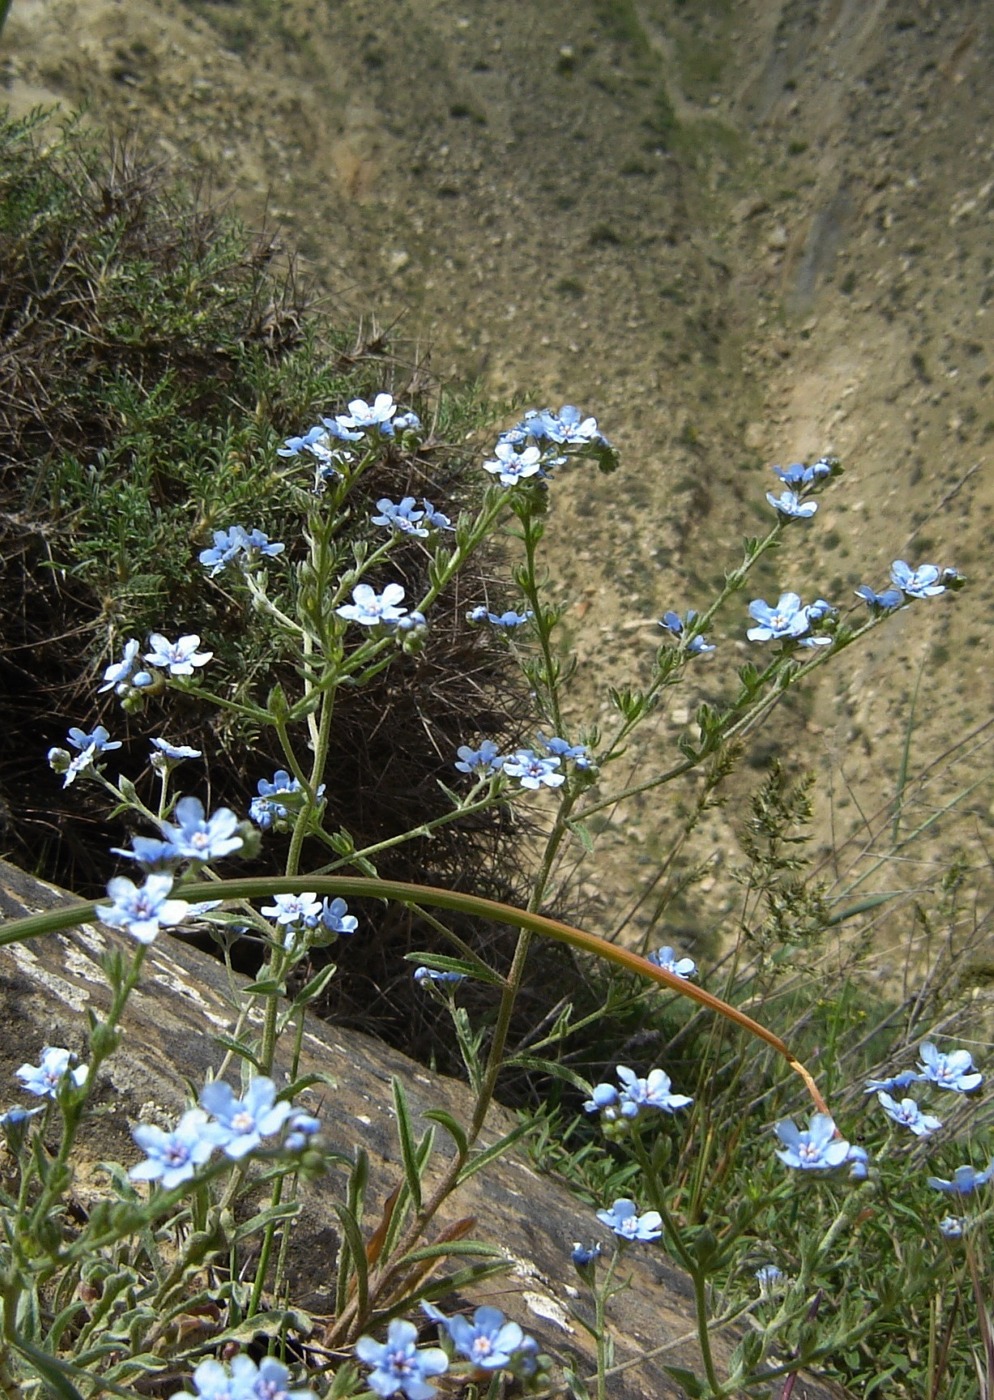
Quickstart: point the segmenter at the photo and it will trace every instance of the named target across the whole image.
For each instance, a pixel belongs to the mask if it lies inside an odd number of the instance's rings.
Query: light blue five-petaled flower
[[[805,646],[828,645],[832,640],[828,637],[808,636],[811,621],[823,615],[831,608],[821,600],[807,607],[802,604],[799,596],[791,591],[781,595],[775,607],[771,607],[763,600],[755,600],[749,604],[748,612],[757,625],[747,630],[747,638],[754,641],[783,640],[794,640]]]
[[[204,862],[218,859],[241,848],[243,844],[242,837],[235,834],[238,823],[237,815],[228,808],[219,808],[210,818],[206,817],[203,805],[198,798],[190,796],[178,800],[174,812],[176,823],[160,822],[160,829],[177,856]]]
[[[940,582],[941,572],[937,566],[930,564],[924,564],[913,570],[904,560],[895,560],[891,567],[891,578],[895,586],[909,597],[921,599],[939,595],[945,591],[945,585]]]
[[[216,1080],[206,1084],[200,1096],[200,1103],[217,1121],[216,1141],[228,1157],[238,1160],[259,1146],[263,1139],[279,1132],[293,1111],[291,1103],[286,1100],[276,1101],[276,1087],[272,1079],[258,1075],[249,1082],[243,1099],[238,1099],[226,1081]]]
[[[246,1353],[240,1353],[225,1364],[213,1358],[201,1362],[194,1371],[192,1378],[198,1400],[314,1400],[313,1392],[308,1389],[288,1389],[289,1370],[274,1357],[266,1357],[257,1365]],[[189,1391],[177,1391],[169,1400],[188,1400]]]
[[[184,1113],[174,1129],[168,1132],[154,1125],[140,1124],[131,1131],[137,1145],[146,1153],[146,1159],[130,1169],[129,1176],[134,1180],[158,1181],[168,1190],[192,1178],[198,1167],[206,1163],[219,1143],[221,1134],[217,1125],[211,1123],[203,1110],[194,1108]]]
[[[123,930],[145,945],[153,942],[162,926],[174,926],[188,916],[192,907],[184,900],[169,898],[173,885],[173,875],[164,872],[148,874],[145,885],[138,887],[127,877],[114,877],[108,884],[107,889],[113,904],[96,906],[96,915],[107,925]]]
[[[836,1168],[851,1160],[851,1146],[837,1132],[833,1119],[828,1114],[816,1113],[811,1117],[808,1129],[799,1129],[792,1120],[784,1120],[775,1124],[775,1132],[783,1145],[783,1149],[777,1149],[777,1156],[787,1165],[795,1169],[824,1171]]]
[[[980,1189],[994,1178],[994,1159],[985,1170],[978,1171],[970,1165],[963,1165],[955,1169],[951,1180],[932,1177],[927,1177],[927,1184],[932,1188],[948,1194],[968,1195]]]
[[[958,1050],[947,1053],[940,1052],[933,1043],[926,1041],[920,1045],[920,1077],[933,1083],[939,1087],[966,1094],[980,1086],[984,1077],[974,1066],[971,1054],[965,1050]]]
[[[405,595],[405,589],[398,583],[388,583],[380,595],[369,585],[360,583],[352,591],[353,602],[336,607],[336,613],[345,619],[366,626],[396,623],[402,619],[408,609],[399,606]]]
[[[15,1073],[24,1090],[39,1097],[56,1098],[59,1088],[68,1077],[77,1088],[84,1083],[88,1074],[88,1066],[84,1065],[73,1067],[72,1062],[77,1056],[66,1048],[46,1046],[43,1050],[39,1065],[22,1064]]]
[[[484,1305],[476,1309],[471,1320],[461,1315],[447,1316],[432,1304],[422,1304],[425,1313],[447,1333],[456,1350],[480,1369],[493,1371],[512,1366],[515,1355],[526,1340],[521,1328],[516,1322],[508,1321],[503,1312],[496,1307]]]
[[[817,502],[810,500],[802,500],[795,491],[787,489],[777,496],[770,492],[767,493],[767,499],[781,517],[805,519],[812,517],[816,512],[818,508]]]
[[[484,469],[489,473],[497,476],[502,485],[513,486],[524,480],[540,474],[542,466],[541,453],[535,445],[527,446],[519,453],[511,442],[501,441],[495,446],[495,459],[484,463]]]
[[[366,1364],[374,1368],[366,1380],[370,1389],[381,1397],[390,1397],[400,1392],[409,1400],[432,1400],[437,1390],[426,1378],[443,1374],[448,1368],[449,1363],[444,1351],[437,1347],[417,1348],[417,1329],[411,1322],[395,1318],[389,1323],[386,1343],[379,1343],[369,1336],[360,1337],[355,1346],[356,1355]]]
[[[634,1201],[628,1198],[618,1198],[609,1210],[605,1209],[597,1211],[597,1218],[606,1225],[622,1240],[629,1241],[651,1242],[659,1238],[662,1231],[662,1217],[658,1211],[649,1211],[640,1215]]]
[[[910,1097],[906,1097],[898,1101],[885,1091],[879,1091],[877,1095],[878,1100],[886,1113],[894,1122],[909,1129],[915,1136],[924,1137],[941,1128],[942,1124],[939,1118],[923,1112],[917,1102]]]
[[[201,652],[197,650],[200,644],[200,636],[196,634],[183,635],[175,642],[170,642],[162,633],[150,633],[149,640],[150,651],[143,658],[148,664],[168,670],[171,676],[193,676],[194,668],[204,666],[214,656],[212,651]]]

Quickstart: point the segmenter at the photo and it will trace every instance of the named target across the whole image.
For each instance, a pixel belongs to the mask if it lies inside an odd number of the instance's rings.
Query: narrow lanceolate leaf
[[[396,1117],[399,1143],[407,1185],[415,1210],[420,1211],[422,1204],[421,1179],[418,1158],[409,1111],[402,1083],[395,1076],[392,1081],[393,1099]]]
[[[464,1160],[469,1154],[468,1139],[465,1132],[455,1118],[445,1110],[437,1109],[432,1109],[424,1112],[423,1117],[439,1124],[452,1138],[455,1143],[459,1157]]]
[[[458,1184],[460,1184],[488,1165],[492,1161],[503,1155],[505,1151],[524,1135],[529,1129],[529,1125],[524,1123],[518,1126],[489,1147],[482,1150],[467,1161],[460,1174]]]
[[[353,1213],[340,1203],[336,1203],[334,1208],[341,1222],[348,1248],[351,1275],[342,1291],[347,1299],[355,1292],[359,1316],[365,1316],[368,1310],[368,1271],[364,1245],[358,1223]],[[345,1269],[345,1250],[340,1250],[340,1271]],[[341,1288],[342,1279],[340,1274],[339,1283]]]
[[[379,1259],[386,1241],[401,1190],[399,1185],[390,1193],[385,1202],[382,1216],[379,1224],[365,1246],[366,1259],[370,1266],[375,1266]]]

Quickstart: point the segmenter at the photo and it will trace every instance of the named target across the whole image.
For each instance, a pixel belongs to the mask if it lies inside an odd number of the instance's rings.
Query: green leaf
[[[426,1260],[460,1256],[502,1259],[506,1262],[506,1256],[499,1247],[475,1240],[456,1240],[423,1246],[406,1253],[400,1262],[404,1264],[410,1264]]]
[[[512,1056],[510,1060],[514,1065],[548,1074],[569,1084],[587,1096],[590,1092],[588,1084],[578,1075],[566,1066],[540,1057],[521,1054]]]
[[[261,1073],[265,1071],[261,1061],[250,1047],[245,1043],[224,1033],[212,1035],[213,1041],[219,1046],[246,1060]]]
[[[393,1100],[397,1123],[398,1137],[407,1185],[416,1210],[420,1211],[422,1204],[421,1181],[418,1158],[410,1116],[402,1083],[395,1075],[392,1080]]]
[[[422,1117],[438,1123],[452,1138],[455,1143],[459,1157],[464,1160],[468,1155],[469,1147],[467,1136],[463,1129],[454,1117],[446,1111],[441,1109],[431,1109],[424,1112]]]
[[[480,1151],[469,1160],[460,1173],[457,1184],[461,1184],[503,1154],[530,1130],[529,1123],[521,1123],[489,1147]]]
[[[334,1208],[341,1222],[348,1248],[348,1260],[343,1249],[340,1253],[339,1268],[339,1291],[341,1296],[340,1311],[348,1296],[348,1265],[356,1282],[357,1304],[360,1316],[365,1316],[368,1310],[368,1272],[364,1244],[358,1222],[354,1214],[344,1205],[335,1202]]]
[[[328,964],[317,973],[293,998],[292,1007],[301,1008],[321,994],[337,971],[337,966],[333,964]]]
[[[232,1237],[232,1243],[240,1243],[263,1230],[268,1224],[291,1219],[299,1214],[301,1207],[299,1202],[290,1202],[266,1208],[238,1226]]]
[[[15,1349],[33,1368],[61,1400],[83,1400],[83,1396],[72,1384],[68,1377],[77,1369],[45,1353],[14,1331],[10,1339]]]
[[[682,1386],[690,1400],[702,1400],[707,1392],[705,1386],[698,1378],[695,1373],[685,1368],[664,1364],[663,1369],[669,1376]]]
[[[404,954],[404,960],[441,971],[453,971],[482,982],[503,988],[505,984],[504,979],[481,960],[458,959],[449,955],[432,953],[415,953]]]
[[[285,985],[272,979],[265,979],[248,984],[243,990],[250,994],[265,997],[282,997],[285,992]]]

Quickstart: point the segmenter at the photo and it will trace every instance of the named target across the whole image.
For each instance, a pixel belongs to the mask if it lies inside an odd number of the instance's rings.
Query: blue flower
[[[698,615],[696,611],[690,608],[683,619],[675,612],[671,610],[665,613],[659,624],[679,638],[683,639],[692,626]],[[692,655],[698,655],[716,651],[715,645],[709,644],[703,634],[697,634],[684,643],[686,651]]]
[[[414,970],[413,979],[422,986],[426,986],[432,983],[443,985],[449,984],[454,985],[465,979],[465,974],[459,971],[430,968],[426,966],[419,966]]]
[[[216,577],[245,547],[246,536],[243,528],[236,525],[227,530],[216,530],[212,532],[214,543],[213,547],[202,550],[199,555],[199,562],[210,571],[210,577]]]
[[[564,784],[565,774],[554,771],[559,767],[560,760],[557,756],[540,757],[528,749],[521,749],[504,761],[503,772],[509,776],[519,778],[522,786],[527,789],[536,790],[543,785],[554,788]]]
[[[926,1041],[920,1045],[920,1077],[933,1083],[939,1087],[962,1093],[970,1092],[980,1086],[983,1081],[983,1075],[975,1069],[970,1053],[962,1049],[947,1054],[940,1052],[934,1044]]]
[[[389,1324],[386,1343],[378,1343],[370,1336],[360,1337],[355,1346],[356,1355],[366,1364],[375,1368],[367,1378],[367,1385],[380,1397],[390,1397],[399,1391],[410,1400],[432,1400],[437,1391],[425,1378],[442,1374],[448,1369],[448,1359],[441,1348],[416,1348],[417,1330],[409,1321],[394,1318]]]
[[[942,1127],[941,1120],[934,1116],[922,1113],[919,1105],[909,1097],[903,1098],[899,1103],[885,1091],[879,1091],[877,1097],[888,1116],[896,1123],[907,1128],[916,1136],[924,1137]]]
[[[952,1181],[933,1177],[927,1177],[927,1184],[932,1188],[948,1194],[969,1195],[985,1186],[994,1174],[994,1160],[985,1171],[977,1171],[970,1165],[959,1166],[954,1172]]]
[[[132,840],[132,851],[121,848],[111,848],[113,853],[137,862],[147,871],[158,870],[173,870],[178,863],[180,858],[171,842],[153,838],[134,836]]]
[[[479,776],[490,776],[500,771],[506,760],[500,755],[496,746],[491,740],[484,740],[478,750],[465,745],[458,746],[457,753],[458,757],[454,764],[455,768],[461,772],[475,774]]]
[[[491,1306],[482,1306],[475,1310],[472,1321],[461,1315],[455,1315],[444,1324],[457,1351],[479,1368],[485,1370],[497,1370],[510,1365],[512,1356],[522,1344],[525,1336],[517,1323],[508,1320],[500,1310]]]
[[[782,1120],[775,1125],[775,1132],[784,1145],[784,1150],[776,1150],[781,1161],[792,1168],[804,1170],[828,1170],[838,1167],[849,1159],[850,1144],[837,1135],[834,1122],[828,1114],[817,1113],[812,1116],[807,1130],[799,1130],[792,1120]]]
[[[578,769],[585,770],[591,766],[591,760],[588,748],[583,744],[571,745],[566,739],[559,736],[547,737],[540,733],[536,735],[538,743],[550,754],[564,761],[572,761]]]
[[[596,1217],[610,1228],[621,1240],[650,1242],[659,1238],[661,1234],[662,1217],[658,1211],[649,1211],[639,1216],[635,1202],[626,1198],[618,1198],[613,1204],[610,1210],[599,1210]]]
[[[313,426],[305,435],[291,437],[285,440],[284,447],[277,450],[277,455],[286,458],[294,457],[306,451],[314,452],[315,447],[321,447],[326,448],[330,425],[326,424]],[[356,434],[355,441],[360,437]]]
[[[205,862],[218,859],[241,848],[244,844],[241,837],[234,834],[239,820],[232,810],[222,807],[207,820],[203,805],[198,798],[189,796],[181,799],[176,805],[174,813],[178,823],[159,822],[163,836],[171,843],[176,854],[185,858]]]
[[[948,1239],[958,1239],[962,1238],[964,1231],[964,1220],[962,1217],[946,1216],[939,1223],[938,1227],[941,1234]]]
[[[14,1072],[24,1090],[37,1096],[55,1099],[60,1087],[67,1077],[78,1087],[85,1083],[88,1073],[88,1067],[83,1065],[72,1068],[70,1063],[77,1058],[74,1053],[60,1047],[44,1047],[39,1066],[24,1064]]]
[[[200,1094],[200,1105],[218,1121],[217,1141],[227,1156],[237,1160],[258,1147],[263,1139],[278,1133],[294,1109],[288,1101],[276,1101],[276,1086],[270,1078],[258,1076],[250,1081],[243,1099],[239,1100],[226,1082],[219,1080],[210,1081]]]
[[[602,1247],[599,1243],[586,1246],[579,1242],[574,1242],[571,1254],[571,1258],[575,1267],[581,1271],[587,1269],[601,1257]]]
[[[396,406],[391,395],[385,392],[377,393],[372,405],[359,398],[348,403],[348,415],[337,415],[335,421],[339,428],[366,430],[377,428],[384,436],[393,436],[393,419],[396,412]]]
[[[922,1077],[919,1073],[913,1070],[906,1070],[888,1078],[880,1079],[868,1079],[865,1083],[865,1092],[869,1093],[883,1091],[888,1092],[895,1089],[904,1089],[914,1083],[919,1082]]]
[[[437,509],[425,498],[422,502],[423,510],[423,524],[432,529],[445,530],[453,530],[454,528],[448,515]]]
[[[184,745],[174,745],[162,738],[153,737],[152,743],[157,751],[152,753],[151,758],[153,766],[160,769],[164,769],[187,759],[194,759],[202,757],[202,752],[192,747]]]
[[[834,459],[822,458],[809,466],[802,463],[795,463],[784,469],[778,466],[773,466],[772,470],[787,487],[794,488],[810,484],[815,481],[831,475],[837,464]]]
[[[178,924],[189,915],[190,905],[183,900],[167,898],[173,886],[172,875],[164,873],[148,874],[145,884],[139,888],[130,880],[124,877],[115,877],[108,883],[107,890],[113,902],[111,906],[97,906],[96,914],[107,925],[122,929],[140,942],[148,944],[154,941],[161,925],[170,926]]]
[[[866,1149],[858,1145],[850,1144],[846,1159],[850,1166],[849,1176],[851,1180],[862,1181],[866,1179],[868,1175],[869,1154]]]
[[[600,1113],[610,1121],[614,1121],[620,1106],[620,1094],[616,1087],[610,1083],[602,1082],[592,1087],[590,1099],[586,1100],[583,1105],[584,1110],[590,1113]]]
[[[298,810],[304,800],[300,782],[283,769],[275,771],[272,783],[265,779],[258,780],[257,790],[260,795],[250,803],[249,818],[263,829],[269,829],[275,822],[288,819],[292,810]],[[320,786],[317,796],[323,796],[324,785]]]
[[[624,1086],[621,1097],[635,1106],[637,1111],[644,1107],[658,1109],[670,1114],[693,1103],[692,1097],[671,1093],[671,1079],[662,1069],[653,1069],[646,1078],[640,1078],[628,1067],[620,1065],[616,1067],[618,1078]]]
[[[540,473],[542,467],[541,454],[538,448],[533,445],[526,447],[519,454],[512,443],[504,441],[497,443],[495,450],[495,459],[484,463],[484,470],[498,476],[500,483],[506,486],[513,486],[526,479]]]
[[[924,564],[913,570],[904,560],[895,560],[891,567],[891,578],[895,586],[909,597],[921,599],[937,595],[945,592],[945,585],[940,582],[940,570],[932,564]]]
[[[371,516],[371,523],[390,527],[400,533],[419,538],[428,538],[429,530],[422,525],[424,518],[424,511],[416,509],[415,496],[406,496],[398,504],[387,498],[380,498],[376,504],[380,514]]]
[[[149,646],[153,649],[143,657],[151,665],[167,669],[172,676],[192,676],[195,667],[203,667],[213,656],[214,652],[197,652],[201,636],[194,634],[181,636],[175,643],[169,641],[163,634],[153,633],[149,635]]]
[[[125,696],[130,690],[143,688],[152,684],[153,677],[146,671],[138,669],[138,654],[141,646],[138,640],[133,638],[126,643],[122,660],[107,667],[104,673],[104,684],[98,688],[98,693],[103,693],[112,689],[120,696]]]
[[[794,490],[784,490],[778,498],[773,493],[767,492],[767,499],[781,517],[788,519],[793,518],[810,518],[816,513],[818,506],[814,500],[801,500]]]
[[[325,897],[319,915],[312,915],[305,917],[304,922],[307,927],[316,927],[319,922],[330,932],[347,936],[353,934],[358,929],[358,919],[348,913],[348,905],[342,897],[330,899]]]
[[[321,917],[322,904],[313,891],[298,894],[284,893],[273,895],[273,905],[262,907],[262,914],[284,927],[296,924],[306,924],[308,919]]]
[[[335,610],[339,616],[364,626],[374,626],[399,620],[408,609],[397,606],[405,596],[405,589],[399,584],[390,582],[378,596],[369,584],[357,584],[352,593],[353,603],[340,606]]]
[[[768,1263],[756,1269],[754,1275],[760,1286],[761,1293],[766,1294],[773,1290],[782,1283],[784,1276],[783,1271],[775,1265]]]
[[[321,1124],[319,1119],[301,1110],[294,1110],[286,1122],[288,1131],[283,1144],[287,1150],[293,1152],[302,1151],[310,1141],[321,1130]]]
[[[122,747],[121,741],[110,741],[108,730],[99,724],[90,735],[79,728],[73,727],[68,732],[68,742],[81,751],[92,748],[95,753],[105,752],[118,749]]]
[[[749,640],[758,641],[800,639],[809,629],[809,612],[795,593],[789,592],[780,596],[776,608],[771,608],[764,600],[755,600],[749,604],[748,613],[759,625],[747,630]],[[805,642],[814,644],[830,644],[830,638],[805,638]]]
[[[647,954],[647,960],[674,975],[681,978],[688,978],[694,976],[697,970],[695,961],[687,957],[678,959],[672,947],[666,945]]]
[[[184,1113],[174,1130],[167,1132],[154,1125],[140,1124],[131,1131],[137,1145],[146,1153],[146,1159],[128,1171],[132,1180],[159,1180],[167,1190],[193,1177],[197,1167],[208,1161],[218,1143],[219,1134],[216,1126],[209,1123],[207,1116],[201,1109],[192,1109]]]
[[[572,405],[564,405],[557,414],[549,410],[543,410],[530,421],[526,420],[527,430],[534,436],[543,436],[557,443],[583,445],[601,438],[596,419],[592,417],[584,418],[579,409]]]
[[[877,594],[869,585],[860,585],[854,590],[857,596],[864,600],[872,613],[884,613],[895,610],[902,605],[904,598],[900,589],[887,589]]]

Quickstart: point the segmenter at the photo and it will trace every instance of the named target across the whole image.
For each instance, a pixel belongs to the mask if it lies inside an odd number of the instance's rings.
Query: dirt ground
[[[479,380],[485,393],[592,411],[624,454],[621,474],[557,480],[549,529],[550,570],[580,662],[573,714],[579,726],[604,717],[607,687],[647,674],[663,610],[704,605],[744,536],[764,530],[771,464],[836,452],[847,470],[748,597],[789,588],[850,608],[857,583],[882,587],[893,558],[955,566],[972,578],[969,590],[909,607],[859,651],[845,654],[813,696],[765,732],[754,770],[779,749],[787,762],[823,770],[819,848],[842,847],[832,879],[882,837],[878,811],[895,790],[915,688],[911,773],[933,765],[914,792],[909,824],[923,821],[976,781],[959,819],[947,818],[875,879],[909,892],[881,947],[889,950],[908,928],[914,892],[934,888],[952,851],[962,848],[981,889],[991,823],[988,730],[947,759],[938,757],[992,717],[992,611],[985,590],[994,490],[991,383],[994,183],[994,41],[985,0],[548,0],[538,5],[491,0],[240,0],[15,0],[0,53],[0,85],[17,113],[40,103],[86,104],[90,120],[113,131],[135,130],[163,160],[193,168],[250,219],[280,226],[333,309],[400,328],[441,374]],[[665,850],[676,799],[654,797],[616,812],[582,878],[597,927],[618,926]],[[745,599],[731,604],[688,692],[657,713],[630,761],[641,774],[668,760],[699,699],[726,695],[744,658]],[[693,848],[717,867],[738,861],[733,819],[715,812]],[[668,941],[708,932],[687,913]],[[644,928],[648,904],[629,921],[626,938]],[[728,886],[714,869],[703,893]],[[729,913],[704,901],[707,923]]]

